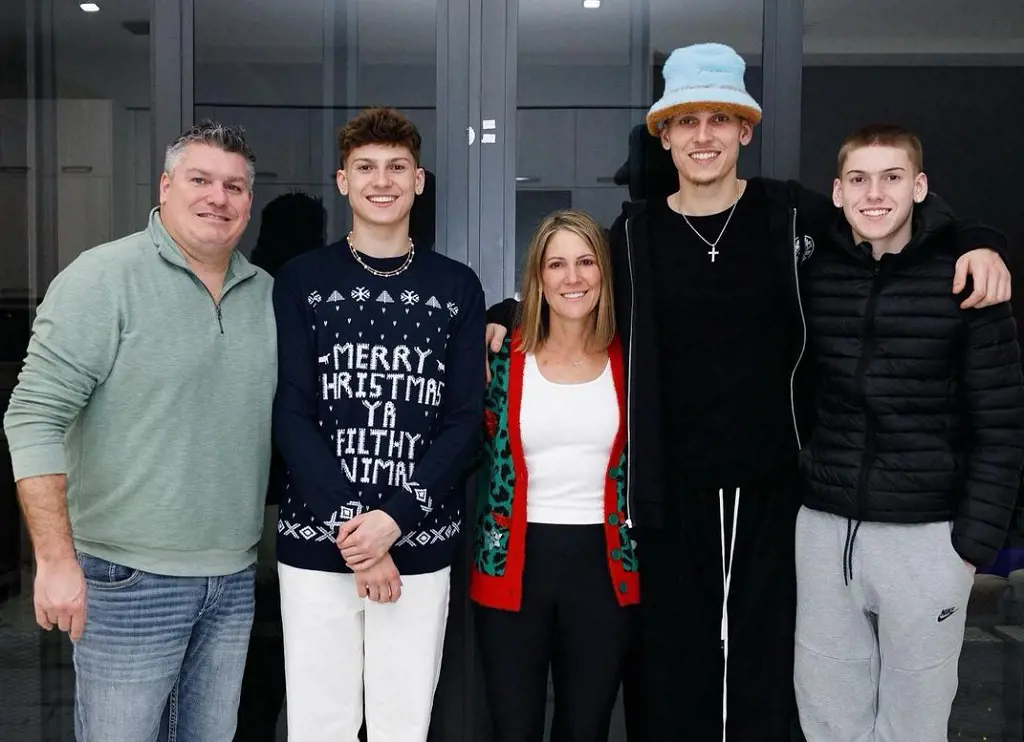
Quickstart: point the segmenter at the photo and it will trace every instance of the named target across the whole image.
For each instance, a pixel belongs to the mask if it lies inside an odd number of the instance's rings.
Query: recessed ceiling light
[[[601,0],[583,0],[583,7],[586,9],[593,9],[600,8],[601,4]]]
[[[80,9],[85,12],[91,13],[100,11],[100,8],[98,4],[90,2],[86,2],[84,3],[80,3]]]

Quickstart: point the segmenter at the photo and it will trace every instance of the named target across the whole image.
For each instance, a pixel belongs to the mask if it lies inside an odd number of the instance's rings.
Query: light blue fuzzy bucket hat
[[[650,108],[646,118],[647,127],[651,134],[657,136],[665,121],[680,113],[711,109],[730,111],[753,124],[759,123],[762,113],[761,107],[747,92],[744,81],[745,63],[736,51],[727,45],[716,43],[700,43],[676,49],[670,54],[663,67],[665,91],[661,99]]]

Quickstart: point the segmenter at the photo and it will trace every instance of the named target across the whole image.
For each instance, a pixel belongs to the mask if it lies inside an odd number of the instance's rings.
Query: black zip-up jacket
[[[627,492],[633,524],[660,528],[663,524],[665,497],[671,495],[666,467],[671,460],[671,451],[665,451],[660,409],[664,395],[679,392],[668,389],[669,380],[660,380],[657,337],[659,323],[675,321],[672,317],[656,316],[651,288],[653,282],[646,202],[629,202],[612,228],[610,238],[616,298],[616,321],[626,352],[627,382]],[[771,252],[778,280],[791,289],[787,294],[788,342],[785,350],[791,370],[791,403],[793,418],[793,432],[798,446],[809,421],[808,397],[799,391],[807,386],[796,375],[803,354],[805,333],[798,282],[798,265],[812,253],[818,237],[832,220],[835,209],[826,198],[795,183],[763,179],[770,208],[769,234],[750,237],[765,242]],[[796,469],[794,461],[779,468],[782,474]]]
[[[858,521],[905,523],[953,521],[952,543],[960,556],[976,566],[989,565],[1003,544],[1024,464],[1024,391],[1015,323],[1009,304],[964,311],[950,291],[950,280],[958,254],[958,236],[951,212],[934,200],[915,209],[913,238],[903,251],[873,259],[869,243],[854,245],[849,225],[841,218],[806,269],[803,282],[810,351],[817,360],[816,426],[799,459],[804,482],[804,503],[809,507]]]
[[[664,527],[664,505],[667,492],[666,462],[671,460],[671,451],[665,451],[660,404],[667,391],[659,372],[657,333],[659,322],[673,322],[673,317],[659,317],[655,311],[651,289],[653,285],[646,201],[632,201],[623,204],[623,211],[610,230],[617,328],[624,346],[627,390],[627,520],[631,526]],[[794,435],[799,446],[809,430],[813,411],[809,380],[810,364],[804,363],[805,330],[798,275],[799,266],[814,254],[816,244],[827,238],[837,211],[828,198],[793,181],[763,180],[770,206],[770,223],[768,236],[753,235],[751,239],[764,239],[772,253],[778,276],[790,289],[787,302],[790,339],[785,349],[792,368],[791,395]],[[982,246],[991,247],[1005,255],[1006,243],[1003,234],[984,227],[963,228],[958,241],[965,251]],[[517,303],[510,298],[489,309],[487,322],[512,327]],[[782,466],[795,476],[797,461]],[[951,290],[953,273],[948,273]]]

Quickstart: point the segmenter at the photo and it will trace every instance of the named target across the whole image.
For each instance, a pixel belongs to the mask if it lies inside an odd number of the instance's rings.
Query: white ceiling
[[[435,15],[437,0],[195,0],[195,51],[198,62],[229,61],[240,63],[319,63],[324,57],[325,37],[337,47],[346,46],[344,16],[352,12],[358,19],[359,59],[364,63],[432,63],[435,56]],[[828,55],[867,54],[1024,54],[1024,0],[805,0],[805,52],[812,62],[825,62]],[[630,36],[630,5],[644,0],[605,0],[598,10],[583,9],[581,0],[519,0],[518,43],[521,63],[628,64]],[[650,45],[661,54],[694,41],[717,40],[733,45],[754,64],[760,56],[763,0],[648,0],[650,8]],[[106,53],[148,49],[148,39],[131,35],[120,26],[123,21],[147,20],[149,0],[97,0],[102,10],[90,15],[79,10],[77,0],[55,0],[57,45],[70,53]],[[8,36],[15,24],[10,9],[25,0],[1,0],[0,19]]]

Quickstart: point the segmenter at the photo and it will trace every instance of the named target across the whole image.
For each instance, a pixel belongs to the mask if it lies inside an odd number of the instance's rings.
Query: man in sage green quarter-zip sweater
[[[180,740],[230,742],[253,614],[253,564],[261,531],[270,457],[270,417],[276,381],[276,331],[271,301],[271,278],[234,250],[249,220],[255,162],[241,131],[207,121],[182,134],[167,149],[159,202],[144,231],[84,252],[53,280],[39,309],[23,369],[4,420],[19,494],[36,556],[35,611],[40,627],[68,632],[73,642],[76,677],[76,735],[79,742],[134,742],[156,738],[161,724]]]

